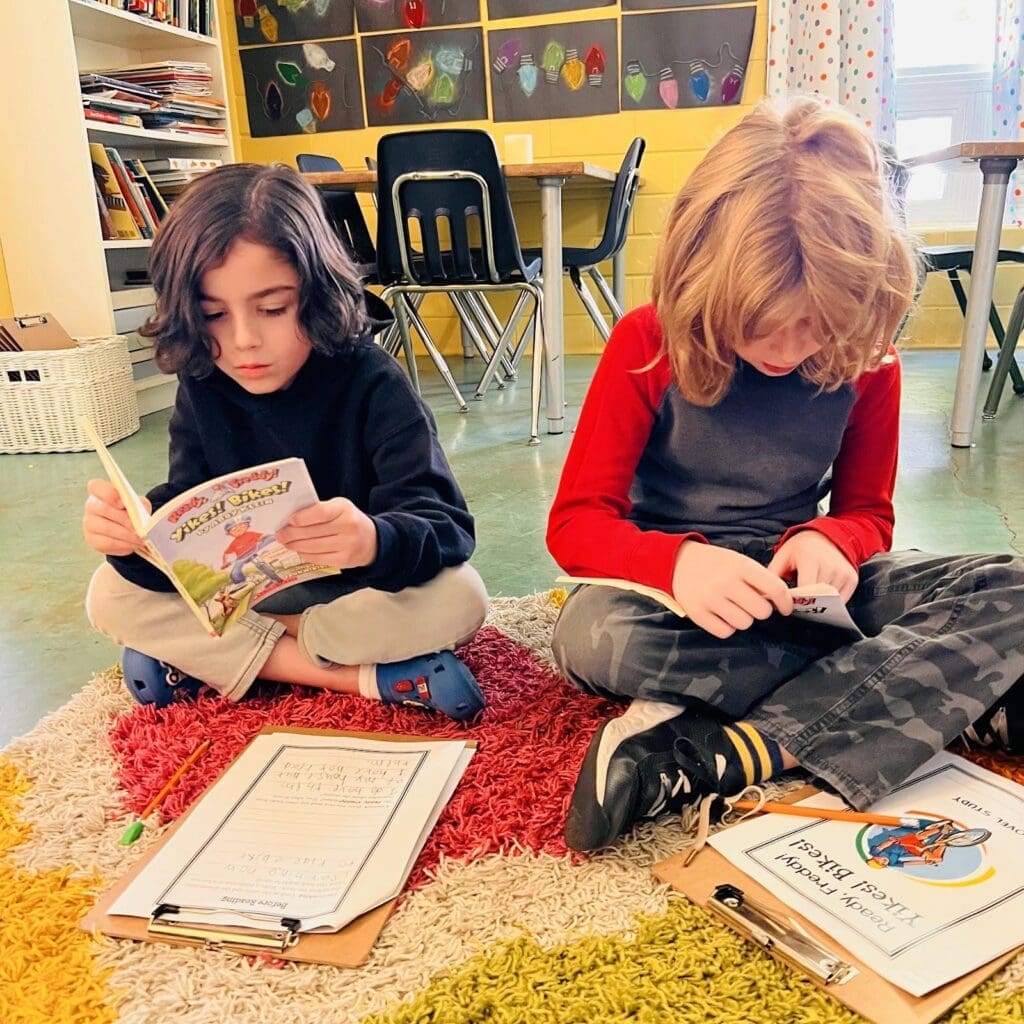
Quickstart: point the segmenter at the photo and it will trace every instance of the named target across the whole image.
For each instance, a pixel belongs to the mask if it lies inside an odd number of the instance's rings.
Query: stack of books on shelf
[[[190,136],[226,140],[227,134],[222,122],[225,117],[225,103],[211,96],[212,77],[209,65],[199,62],[163,61],[157,63],[79,75],[85,117],[90,120],[118,123]]]
[[[212,34],[215,8],[214,0],[91,0],[101,6],[106,6],[136,14],[142,17],[173,25],[191,32],[207,35]]]
[[[222,161],[216,159],[172,158],[147,159],[143,161],[149,176],[165,197],[175,197],[191,182],[214,167],[220,166]]]

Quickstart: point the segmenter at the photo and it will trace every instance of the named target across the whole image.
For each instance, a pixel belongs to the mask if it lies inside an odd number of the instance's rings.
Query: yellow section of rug
[[[101,883],[99,878],[72,877],[71,868],[35,873],[15,868],[8,860],[9,851],[28,840],[32,828],[19,819],[20,796],[28,791],[30,785],[10,762],[0,757],[0,952],[0,1020],[7,1024],[107,1024],[116,1018],[107,1002],[106,975],[94,966],[91,937],[77,929],[77,923],[91,906]]]
[[[386,1013],[364,1019],[363,1024],[475,1024],[483,1020],[491,1024],[575,1024],[587,1020],[610,1024],[670,1021],[674,1024],[725,1022],[748,1024],[852,1024],[862,1020],[808,981],[755,948],[683,898],[674,896],[665,915],[639,917],[633,935],[598,936],[545,949],[528,936],[498,945],[438,979],[427,990]],[[943,1018],[950,1024],[1001,1024],[1024,1019],[1024,992],[1008,993],[992,980]]]

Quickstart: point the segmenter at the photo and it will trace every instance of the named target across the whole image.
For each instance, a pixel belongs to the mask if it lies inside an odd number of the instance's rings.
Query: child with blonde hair
[[[1024,559],[1008,555],[937,556],[891,550],[899,420],[900,363],[890,341],[914,297],[915,257],[890,198],[878,147],[853,119],[808,97],[779,108],[765,101],[714,145],[675,199],[655,266],[652,304],[631,312],[615,327],[587,395],[549,519],[548,546],[556,561],[573,575],[623,578],[673,594],[688,614],[683,620],[649,597],[600,585],[581,586],[568,598],[554,631],[554,655],[571,682],[596,695],[633,701],[626,714],[603,725],[591,743],[572,798],[566,829],[568,845],[584,851],[605,845],[642,818],[733,793],[799,764],[860,809],[877,800],[967,728],[983,740],[1006,726],[1005,695],[1024,672]],[[834,585],[866,638],[839,647],[785,619],[794,605],[787,583]]]

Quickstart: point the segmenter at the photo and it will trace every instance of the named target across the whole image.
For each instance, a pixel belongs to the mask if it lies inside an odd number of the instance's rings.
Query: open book
[[[853,620],[839,592],[830,584],[820,583],[790,589],[795,604],[791,616],[774,615],[765,623],[759,623],[759,627],[782,635],[800,633],[819,643],[848,643],[863,637],[863,633]],[[601,585],[634,592],[657,601],[682,619],[686,617],[686,611],[671,594],[656,588],[622,579],[598,577],[580,577],[564,575],[557,577],[556,582],[574,585]]]
[[[251,607],[269,595],[297,583],[339,572],[336,568],[309,562],[276,541],[275,536],[295,512],[318,501],[305,461],[297,458],[278,460],[217,477],[179,495],[151,514],[89,422],[83,419],[83,426],[94,444],[105,471],[124,502],[132,526],[145,542],[145,550],[139,553],[166,575],[209,634],[217,637]]]
[[[475,749],[472,741],[281,729],[259,733],[191,810],[152,857],[105,909],[109,918],[134,918],[149,922],[144,938],[232,943],[241,946],[273,940],[282,956],[305,935],[335,932],[398,895],[438,818],[453,794]]]

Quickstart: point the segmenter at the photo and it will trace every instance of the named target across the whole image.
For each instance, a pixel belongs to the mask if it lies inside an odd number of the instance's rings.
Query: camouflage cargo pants
[[[867,638],[836,648],[816,646],[810,628],[791,636],[775,628],[756,626],[721,641],[641,595],[600,586],[579,587],[567,600],[554,631],[553,650],[556,661],[575,686],[602,696],[709,705],[734,720],[744,718],[791,752],[809,772],[831,785],[854,806],[862,809],[891,790],[998,701],[1024,671],[1024,559],[1009,555],[933,556],[913,551],[877,555],[861,566],[859,583],[848,610]],[[764,562],[771,548],[746,552]]]

